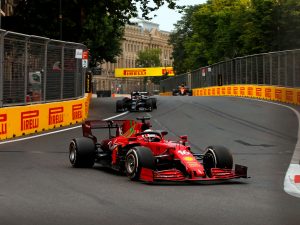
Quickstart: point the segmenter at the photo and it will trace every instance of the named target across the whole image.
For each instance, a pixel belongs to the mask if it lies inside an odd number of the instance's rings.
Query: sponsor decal
[[[162,71],[162,75],[174,74],[173,69],[167,69],[163,68]]]
[[[238,87],[234,87],[233,89],[233,93],[234,95],[238,95]]]
[[[82,104],[75,104],[77,105],[72,105],[72,119],[75,120],[84,118],[82,116]]]
[[[282,90],[280,89],[275,89],[275,99],[277,99],[281,100],[282,98]]]
[[[39,127],[39,110],[31,110],[33,111],[29,111],[23,112],[21,114],[21,131],[29,130],[34,129]]]
[[[271,94],[272,90],[271,88],[265,88],[265,97],[267,98],[271,98]]]
[[[231,87],[227,87],[227,94],[230,95],[231,95]]]
[[[196,161],[192,162],[188,162],[187,165],[192,168],[196,168],[199,167],[199,163]]]
[[[297,94],[297,103],[300,103],[300,91],[298,91]]]
[[[7,134],[7,114],[0,114],[0,135],[3,135]]]
[[[256,97],[261,97],[262,95],[262,88],[258,87],[256,87]]]
[[[226,95],[226,88],[224,87],[222,87],[222,95]]]
[[[296,183],[300,183],[300,175],[295,175],[294,178],[294,182]]]
[[[183,158],[185,161],[194,161],[194,158],[189,156],[187,156]]]
[[[127,69],[123,71],[123,75],[126,76],[145,76],[147,71],[146,69]]]
[[[212,91],[212,95],[215,95],[215,89],[213,87]]]
[[[220,88],[217,88],[217,95],[220,95]]]
[[[286,101],[292,102],[293,100],[293,91],[291,90],[286,90]]]
[[[248,87],[247,92],[248,97],[249,96],[253,96],[253,87]]]
[[[86,100],[85,105],[85,117],[87,117],[88,113],[88,102]]]
[[[188,151],[186,150],[178,150],[178,153],[181,155],[186,156],[187,155],[188,156],[192,154]]]
[[[241,96],[245,95],[245,87],[240,87],[240,95],[243,95]]]
[[[208,95],[211,95],[211,89],[208,89]]]
[[[49,108],[49,116],[48,125],[53,125],[61,123],[64,121],[63,113],[64,109],[63,107],[57,107],[53,108]]]

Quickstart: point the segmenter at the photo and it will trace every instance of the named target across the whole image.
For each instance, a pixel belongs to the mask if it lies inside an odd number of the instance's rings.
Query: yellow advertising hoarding
[[[91,94],[87,94],[84,98],[74,100],[58,102],[40,104],[36,104],[24,106],[6,107],[0,109],[0,140],[21,136],[33,133],[41,132],[47,130],[64,126],[80,123],[86,119],[88,115],[89,105]]]
[[[150,68],[119,68],[115,69],[115,77],[123,77],[121,78],[128,77],[139,77],[158,76],[162,76],[166,74],[167,71],[169,77],[170,76],[174,76],[174,74],[173,67],[152,67]]]

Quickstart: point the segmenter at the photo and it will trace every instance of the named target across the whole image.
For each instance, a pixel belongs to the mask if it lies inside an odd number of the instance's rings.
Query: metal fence
[[[84,93],[84,78],[85,70],[82,66],[82,59],[75,58],[76,49],[86,50],[86,46],[78,43],[65,42],[36,36],[32,36],[23,34],[0,30],[0,107],[15,105],[21,105],[45,102],[67,100],[82,97]]]
[[[160,82],[160,91],[165,92],[171,91],[183,83],[192,88],[196,88],[221,85],[243,84],[272,85],[288,87],[300,87],[300,49],[292,50],[266,53],[241,57],[200,68],[192,72],[171,77]]]

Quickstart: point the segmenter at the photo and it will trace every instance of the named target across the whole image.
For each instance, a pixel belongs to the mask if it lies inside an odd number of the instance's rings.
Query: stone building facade
[[[101,65],[101,74],[94,74],[94,90],[111,90],[112,92],[127,93],[136,90],[144,90],[151,91],[158,89],[158,85],[152,84],[149,79],[139,78],[114,78],[114,72],[115,68],[133,68],[137,67],[136,63],[137,55],[139,51],[151,48],[157,48],[161,49],[161,53],[160,58],[161,62],[161,66],[172,66],[172,46],[168,44],[168,41],[170,33],[165,31],[160,31],[158,24],[140,19],[136,19],[133,25],[126,25],[124,35],[124,40],[122,44],[122,54],[116,57],[117,62],[115,63],[106,62]]]

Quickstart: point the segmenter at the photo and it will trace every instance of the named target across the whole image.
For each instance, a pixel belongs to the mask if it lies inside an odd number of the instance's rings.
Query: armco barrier
[[[0,108],[0,140],[16,137],[39,132],[59,127],[66,126],[74,124],[81,122],[87,118],[88,114],[89,105],[91,94],[86,94],[85,98],[81,98],[76,100],[65,101],[41,104],[37,104],[25,106],[9,107]]]
[[[290,88],[275,86],[251,85],[229,85],[225,86],[217,86],[201,88],[197,88],[193,89],[193,96],[234,96],[254,98],[269,100],[273,101],[277,101],[285,103],[300,105],[300,89],[296,88]],[[163,96],[168,96],[172,95],[171,92],[166,92],[164,93],[159,93]]]

